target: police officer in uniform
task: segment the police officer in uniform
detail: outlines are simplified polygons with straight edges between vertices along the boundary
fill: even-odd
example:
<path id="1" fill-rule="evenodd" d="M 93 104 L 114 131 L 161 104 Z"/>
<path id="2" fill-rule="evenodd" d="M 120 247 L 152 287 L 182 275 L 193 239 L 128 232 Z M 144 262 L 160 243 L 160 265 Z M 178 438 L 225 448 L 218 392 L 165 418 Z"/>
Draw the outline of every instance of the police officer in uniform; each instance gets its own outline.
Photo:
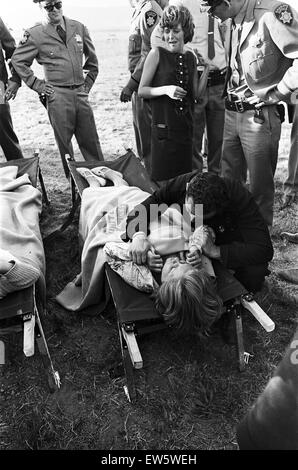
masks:
<path id="1" fill-rule="evenodd" d="M 223 21 L 232 17 L 232 24 L 229 44 L 229 69 L 227 77 L 227 90 L 222 168 L 223 175 L 245 182 L 248 168 L 250 183 L 250 189 L 268 226 L 272 226 L 273 218 L 274 186 L 274 175 L 276 167 L 281 127 L 281 122 L 277 106 L 278 101 L 290 102 L 292 95 L 298 84 L 298 13 L 287 4 L 274 0 L 206 0 L 206 4 L 211 7 L 208 12 Z"/>
<path id="2" fill-rule="evenodd" d="M 139 0 L 134 9 L 131 22 L 129 39 L 128 62 L 128 68 L 131 75 L 130 79 L 123 89 L 120 96 L 120 101 L 125 102 L 132 101 L 133 123 L 138 154 L 150 174 L 151 113 L 149 103 L 138 96 L 137 92 L 142 72 L 145 59 L 151 48 L 150 39 L 152 32 L 158 23 L 163 11 L 169 0 Z"/>
<path id="3" fill-rule="evenodd" d="M 68 175 L 68 170 L 65 158 L 65 154 L 73 155 L 71 139 L 75 135 L 82 154 L 86 161 L 103 161 L 103 157 L 97 132 L 93 112 L 88 100 L 88 94 L 98 74 L 98 63 L 94 47 L 87 29 L 82 23 L 63 16 L 62 7 L 62 2 L 53 0 L 32 0 L 39 4 L 42 11 L 45 15 L 45 21 L 34 26 L 26 31 L 12 58 L 12 64 L 22 79 L 28 86 L 39 94 L 46 96 L 46 104 L 50 121 L 52 125 L 66 175 Z M 44 67 L 45 80 L 38 79 L 31 68 L 34 59 Z M 85 56 L 85 62 L 83 65 L 83 56 Z M 85 78 L 83 72 L 87 72 Z"/>
<path id="4" fill-rule="evenodd" d="M 195 27 L 195 34 L 191 44 L 199 55 L 199 59 L 210 66 L 206 92 L 195 106 L 194 123 L 194 155 L 193 168 L 203 169 L 203 162 L 201 150 L 204 131 L 206 128 L 206 134 L 208 143 L 207 158 L 207 165 L 208 171 L 218 174 L 220 173 L 222 146 L 223 140 L 224 118 L 225 112 L 223 94 L 225 79 L 225 74 L 227 65 L 226 54 L 224 45 L 225 25 L 220 25 L 218 21 L 207 14 L 206 11 L 202 11 L 200 2 L 197 0 L 183 0 L 183 4 L 190 9 L 194 19 Z"/>
<path id="5" fill-rule="evenodd" d="M 11 98 L 14 99 L 21 84 L 21 80 L 13 68 L 14 67 L 10 67 L 12 76 L 9 80 L 5 62 L 5 60 L 9 61 L 15 49 L 15 41 L 0 17 L 0 144 L 7 160 L 23 158 L 18 139 L 13 129 L 10 108 L 8 102 Z"/>

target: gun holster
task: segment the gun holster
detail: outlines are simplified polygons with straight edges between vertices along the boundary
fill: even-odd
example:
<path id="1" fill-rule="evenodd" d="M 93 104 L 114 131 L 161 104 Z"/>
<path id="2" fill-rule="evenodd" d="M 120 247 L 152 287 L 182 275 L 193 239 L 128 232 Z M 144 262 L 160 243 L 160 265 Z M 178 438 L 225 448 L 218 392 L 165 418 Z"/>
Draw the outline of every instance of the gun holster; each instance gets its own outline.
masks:
<path id="1" fill-rule="evenodd" d="M 277 110 L 279 114 L 281 122 L 282 124 L 285 120 L 285 109 L 283 105 L 284 104 L 277 104 Z"/>
<path id="2" fill-rule="evenodd" d="M 47 98 L 45 94 L 41 93 L 40 95 L 39 93 L 39 99 L 43 106 L 47 109 Z"/>

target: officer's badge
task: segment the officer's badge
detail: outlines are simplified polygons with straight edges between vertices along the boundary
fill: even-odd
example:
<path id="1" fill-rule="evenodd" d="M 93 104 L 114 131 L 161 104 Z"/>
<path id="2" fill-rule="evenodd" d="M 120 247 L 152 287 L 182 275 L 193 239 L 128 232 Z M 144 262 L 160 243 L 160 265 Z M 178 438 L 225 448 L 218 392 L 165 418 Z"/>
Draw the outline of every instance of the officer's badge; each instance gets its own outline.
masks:
<path id="1" fill-rule="evenodd" d="M 277 19 L 283 23 L 283 24 L 291 26 L 293 21 L 293 15 L 290 6 L 286 4 L 282 4 L 276 8 L 274 12 Z"/>
<path id="2" fill-rule="evenodd" d="M 30 35 L 28 31 L 24 31 L 23 38 L 20 40 L 20 44 L 25 44 L 27 41 Z"/>
<path id="3" fill-rule="evenodd" d="M 78 33 L 77 35 L 76 33 L 75 38 L 78 44 L 82 44 L 83 40 L 82 42 L 82 38 Z"/>
<path id="4" fill-rule="evenodd" d="M 145 13 L 145 18 L 146 24 L 148 27 L 152 27 L 156 24 L 157 20 L 157 13 L 153 11 L 149 11 Z"/>

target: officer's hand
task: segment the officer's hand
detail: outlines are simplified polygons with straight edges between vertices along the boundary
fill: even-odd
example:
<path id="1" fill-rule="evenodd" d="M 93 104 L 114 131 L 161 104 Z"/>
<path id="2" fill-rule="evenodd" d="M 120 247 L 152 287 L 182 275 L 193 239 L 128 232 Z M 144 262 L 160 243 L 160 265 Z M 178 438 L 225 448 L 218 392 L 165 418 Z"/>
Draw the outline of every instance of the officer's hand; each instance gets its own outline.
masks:
<path id="1" fill-rule="evenodd" d="M 8 80 L 8 84 L 5 93 L 5 100 L 8 101 L 11 99 L 15 99 L 16 96 L 19 88 L 20 86 L 19 84 L 11 80 Z"/>
<path id="2" fill-rule="evenodd" d="M 259 97 L 257 95 L 253 95 L 251 96 L 246 98 L 247 102 L 252 105 L 255 105 L 256 108 L 259 108 L 265 104 L 263 100 Z"/>
<path id="3" fill-rule="evenodd" d="M 161 257 L 155 250 L 153 247 L 151 247 L 147 254 L 147 264 L 151 271 L 160 272 L 162 271 L 163 263 L 163 261 Z"/>
<path id="4" fill-rule="evenodd" d="M 131 255 L 132 261 L 139 265 L 147 263 L 146 262 L 147 258 L 147 254 L 149 250 L 151 247 L 151 245 L 147 238 L 145 234 L 141 235 L 141 234 L 133 238 L 133 239 L 130 245 L 129 252 Z"/>
<path id="5" fill-rule="evenodd" d="M 54 87 L 50 84 L 45 82 L 43 88 L 39 93 L 42 94 L 46 94 L 44 95 L 49 96 L 53 94 L 54 92 Z"/>
<path id="6" fill-rule="evenodd" d="M 167 95 L 172 99 L 177 100 L 181 100 L 186 96 L 187 92 L 182 88 L 178 86 L 172 85 L 170 85 L 166 87 L 166 95 Z"/>
<path id="7" fill-rule="evenodd" d="M 131 99 L 133 92 L 129 87 L 125 86 L 122 91 L 120 95 L 120 101 L 123 102 L 127 102 L 131 101 Z"/>

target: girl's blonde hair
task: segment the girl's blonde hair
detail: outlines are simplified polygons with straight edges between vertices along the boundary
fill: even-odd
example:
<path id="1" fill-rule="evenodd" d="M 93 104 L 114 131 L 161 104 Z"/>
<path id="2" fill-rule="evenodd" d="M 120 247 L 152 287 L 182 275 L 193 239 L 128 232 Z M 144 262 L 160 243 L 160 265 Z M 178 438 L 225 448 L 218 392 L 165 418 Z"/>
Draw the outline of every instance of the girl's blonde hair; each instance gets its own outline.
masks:
<path id="1" fill-rule="evenodd" d="M 171 279 L 162 283 L 156 294 L 155 303 L 156 308 L 162 315 L 167 325 L 178 329 L 186 333 L 196 333 L 208 329 L 214 321 L 218 319 L 222 312 L 222 302 L 216 291 L 216 280 L 202 269 L 193 268 L 186 273 L 179 279 Z"/>

